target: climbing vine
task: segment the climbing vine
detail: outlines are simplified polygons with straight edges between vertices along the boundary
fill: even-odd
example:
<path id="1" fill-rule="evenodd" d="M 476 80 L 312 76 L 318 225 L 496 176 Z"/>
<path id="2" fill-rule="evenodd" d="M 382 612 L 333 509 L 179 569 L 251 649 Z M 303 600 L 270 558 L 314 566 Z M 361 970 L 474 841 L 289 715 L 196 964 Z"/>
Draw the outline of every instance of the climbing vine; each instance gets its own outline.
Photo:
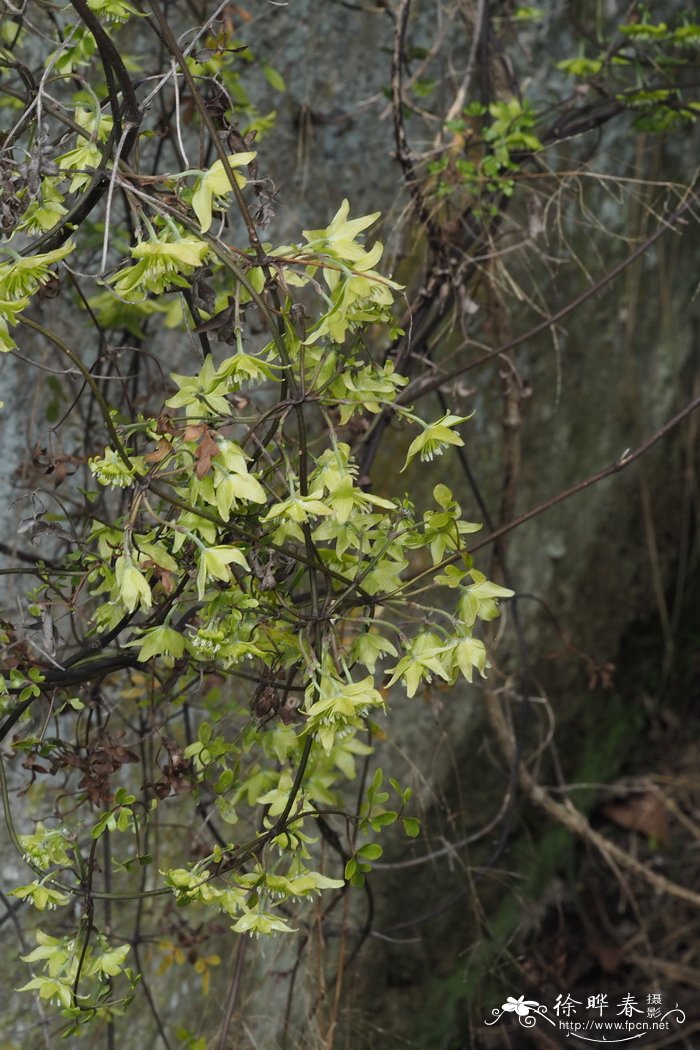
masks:
<path id="1" fill-rule="evenodd" d="M 236 76 L 225 76 L 218 38 L 203 43 L 212 54 L 207 64 L 183 54 L 157 16 L 173 62 L 172 85 L 183 79 L 207 129 L 214 120 L 199 86 L 212 77 L 222 97 L 210 146 L 218 156 L 208 165 L 143 175 L 122 148 L 132 128 L 111 79 L 127 72 L 112 56 L 104 62 L 105 84 L 71 91 L 82 65 L 102 44 L 90 11 L 119 22 L 141 18 L 130 4 L 89 4 L 50 59 L 35 104 L 45 110 L 27 135 L 28 165 L 14 167 L 6 142 L 8 240 L 0 275 L 4 351 L 23 348 L 22 323 L 81 373 L 110 440 L 88 456 L 79 525 L 59 558 L 39 565 L 28 608 L 52 636 L 48 653 L 27 663 L 16 645 L 17 666 L 3 681 L 5 715 L 22 714 L 11 745 L 35 778 L 61 775 L 65 801 L 31 833 L 11 835 L 31 878 L 9 892 L 41 911 L 77 908 L 77 921 L 37 926 L 37 946 L 23 956 L 33 974 L 23 987 L 60 1008 L 68 1035 L 125 1011 L 141 977 L 131 944 L 106 930 L 95 905 L 104 901 L 174 900 L 181 907 L 224 916 L 234 934 L 293 934 L 303 922 L 303 901 L 361 884 L 381 852 L 381 830 L 400 819 L 409 837 L 419 833 L 408 790 L 376 770 L 330 861 L 319 858 L 319 821 L 346 808 L 344 785 L 356 778 L 386 715 L 387 689 L 397 684 L 412 698 L 422 683 L 486 674 L 487 653 L 475 631 L 512 592 L 485 579 L 465 550 L 465 537 L 475 531 L 445 484 L 434 486 L 432 507 L 419 512 L 403 490 L 401 474 L 379 493 L 361 477 L 351 442 L 354 422 L 390 410 L 416 432 L 404 459 L 428 461 L 463 442 L 464 417 L 449 413 L 426 422 L 396 400 L 407 381 L 385 352 L 400 333 L 394 306 L 402 286 L 381 271 L 382 244 L 366 237 L 379 215 L 354 216 L 346 199 L 326 227 L 302 231 L 297 243 L 276 245 L 261 241 L 268 206 L 261 121 L 231 125 L 231 113 L 246 113 Z M 113 405 L 96 369 L 87 369 L 64 339 L 34 318 L 31 303 L 67 281 L 80 289 L 73 305 L 91 318 L 108 354 L 113 332 L 125 326 L 141 340 L 154 315 L 201 360 L 189 372 L 170 374 L 162 403 Z M 153 856 L 154 826 L 184 792 L 221 829 L 196 861 L 170 841 Z M 97 269 L 94 242 L 102 224 L 86 217 L 78 227 L 68 219 L 100 182 L 105 219 Z M 70 520 L 36 511 L 29 524 L 66 533 Z M 149 784 L 138 748 L 148 739 L 161 776 Z M 438 587 L 449 587 L 453 601 L 436 618 L 427 602 Z M 110 873 L 96 863 L 97 850 L 108 835 Z M 117 200 L 128 216 L 129 235 L 114 221 Z M 187 145 L 179 130 L 173 152 L 185 160 Z M 91 269 L 93 291 L 73 281 Z M 45 704 L 44 729 L 35 731 L 38 704 Z"/>

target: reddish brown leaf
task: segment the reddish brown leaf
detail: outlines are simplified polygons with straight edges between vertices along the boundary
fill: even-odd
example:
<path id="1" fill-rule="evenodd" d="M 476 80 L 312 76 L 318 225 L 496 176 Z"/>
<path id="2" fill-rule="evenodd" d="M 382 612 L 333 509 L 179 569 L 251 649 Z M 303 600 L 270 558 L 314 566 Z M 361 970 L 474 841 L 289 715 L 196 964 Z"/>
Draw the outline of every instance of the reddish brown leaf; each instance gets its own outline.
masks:
<path id="1" fill-rule="evenodd" d="M 110 751 L 111 757 L 120 764 L 131 763 L 136 763 L 140 761 L 139 756 L 120 745 L 118 745 L 111 748 Z"/>
<path id="2" fill-rule="evenodd" d="M 25 758 L 22 763 L 23 768 L 30 770 L 35 773 L 47 773 L 50 771 L 38 762 L 36 756 L 32 754 L 28 754 Z"/>
<path id="3" fill-rule="evenodd" d="M 602 807 L 602 813 L 609 821 L 626 830 L 632 830 L 640 832 L 664 846 L 668 844 L 669 832 L 667 813 L 660 799 L 653 792 L 645 792 L 631 795 L 622 801 L 612 802 Z"/>
<path id="4" fill-rule="evenodd" d="M 165 438 L 160 438 L 157 443 L 157 448 L 151 452 L 147 453 L 144 458 L 148 462 L 161 462 L 172 450 L 172 443 Z"/>
<path id="5" fill-rule="evenodd" d="M 155 783 L 153 786 L 154 791 L 159 800 L 162 800 L 170 794 L 170 783 L 164 779 Z"/>
<path id="6" fill-rule="evenodd" d="M 61 765 L 63 765 L 75 768 L 84 768 L 84 762 L 78 755 L 72 754 L 66 754 L 61 759 Z"/>
<path id="7" fill-rule="evenodd" d="M 162 434 L 169 434 L 174 436 L 178 433 L 178 429 L 174 424 L 172 420 L 169 416 L 162 414 L 158 419 L 156 429 L 157 433 Z"/>
<path id="8" fill-rule="evenodd" d="M 594 931 L 589 931 L 586 940 L 586 949 L 596 960 L 604 973 L 612 975 L 617 973 L 623 958 L 623 953 L 619 946 L 609 939 L 605 939 Z"/>
<path id="9" fill-rule="evenodd" d="M 51 278 L 39 287 L 38 292 L 38 296 L 39 300 L 51 300 L 60 294 L 61 286 L 60 280 L 56 275 L 52 275 Z"/>
<path id="10" fill-rule="evenodd" d="M 185 429 L 183 433 L 183 440 L 188 441 L 198 441 L 206 431 L 206 427 L 202 424 L 190 424 Z"/>
<path id="11" fill-rule="evenodd" d="M 212 459 L 219 455 L 220 450 L 216 441 L 207 433 L 198 446 L 195 455 L 197 462 L 195 472 L 197 479 L 201 480 L 211 470 Z"/>
<path id="12" fill-rule="evenodd" d="M 164 592 L 168 596 L 174 591 L 174 578 L 172 573 L 157 566 L 156 567 L 156 572 L 158 576 Z"/>

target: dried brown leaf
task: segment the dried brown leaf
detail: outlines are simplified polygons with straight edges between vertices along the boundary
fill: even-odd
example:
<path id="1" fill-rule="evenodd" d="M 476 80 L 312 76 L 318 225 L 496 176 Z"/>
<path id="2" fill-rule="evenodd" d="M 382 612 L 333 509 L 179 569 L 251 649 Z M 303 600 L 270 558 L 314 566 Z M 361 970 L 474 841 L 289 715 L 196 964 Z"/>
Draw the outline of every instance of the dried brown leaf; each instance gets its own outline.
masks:
<path id="1" fill-rule="evenodd" d="M 216 441 L 212 437 L 207 432 L 198 446 L 195 455 L 197 463 L 195 470 L 196 476 L 199 481 L 211 470 L 212 460 L 220 453 L 220 449 Z"/>
<path id="2" fill-rule="evenodd" d="M 669 840 L 669 828 L 666 810 L 658 796 L 651 791 L 639 794 L 632 794 L 623 800 L 610 803 L 602 807 L 601 812 L 605 818 L 623 829 L 641 832 L 661 845 L 666 846 Z"/>
<path id="3" fill-rule="evenodd" d="M 159 438 L 156 449 L 146 454 L 144 458 L 148 462 L 161 462 L 172 450 L 172 443 L 165 438 Z"/>

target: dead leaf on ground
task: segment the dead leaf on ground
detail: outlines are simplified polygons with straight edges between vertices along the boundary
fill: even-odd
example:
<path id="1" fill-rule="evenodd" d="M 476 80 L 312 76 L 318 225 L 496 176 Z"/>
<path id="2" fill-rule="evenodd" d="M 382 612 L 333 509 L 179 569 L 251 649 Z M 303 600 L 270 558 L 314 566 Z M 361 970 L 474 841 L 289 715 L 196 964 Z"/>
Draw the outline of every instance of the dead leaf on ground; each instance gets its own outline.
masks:
<path id="1" fill-rule="evenodd" d="M 586 935 L 586 949 L 595 959 L 603 972 L 610 975 L 617 974 L 623 959 L 623 953 L 621 949 L 614 941 L 604 938 L 592 931 L 588 931 Z"/>
<path id="2" fill-rule="evenodd" d="M 633 794 L 620 801 L 612 802 L 603 806 L 601 812 L 605 818 L 623 829 L 641 832 L 660 845 L 667 846 L 669 839 L 668 818 L 665 807 L 657 795 L 652 792 L 647 792 L 640 794 Z"/>

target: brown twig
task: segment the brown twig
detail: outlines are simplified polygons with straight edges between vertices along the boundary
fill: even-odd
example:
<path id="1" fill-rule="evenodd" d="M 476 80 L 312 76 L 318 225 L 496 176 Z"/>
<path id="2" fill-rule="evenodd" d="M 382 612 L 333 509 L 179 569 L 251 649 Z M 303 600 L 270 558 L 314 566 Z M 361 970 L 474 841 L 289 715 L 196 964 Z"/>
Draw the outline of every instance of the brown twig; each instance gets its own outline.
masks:
<path id="1" fill-rule="evenodd" d="M 245 953 L 249 938 L 241 934 L 237 947 L 234 968 L 227 998 L 224 1016 L 217 1045 L 218 1050 L 226 1050 L 228 1035 L 232 1021 L 241 978 Z"/>
<path id="2" fill-rule="evenodd" d="M 594 296 L 628 268 L 633 263 L 646 253 L 649 249 L 661 236 L 675 225 L 696 200 L 695 195 L 691 187 L 683 204 L 662 220 L 656 230 L 614 267 L 563 307 L 524 333 L 513 338 L 501 346 L 484 354 L 472 361 L 443 375 L 430 379 L 416 387 L 408 387 L 397 400 L 399 404 L 411 403 L 441 386 L 529 341 L 544 331 L 554 326 Z"/>
<path id="3" fill-rule="evenodd" d="M 420 184 L 416 174 L 411 151 L 407 138 L 403 114 L 404 103 L 403 98 L 402 73 L 407 25 L 412 0 L 402 0 L 395 15 L 395 29 L 391 73 L 392 111 L 397 158 L 402 169 L 406 186 L 414 203 L 419 220 L 426 231 L 431 248 L 443 265 L 445 261 L 445 245 L 429 213 Z"/>
<path id="4" fill-rule="evenodd" d="M 469 547 L 469 554 L 493 542 L 533 518 L 538 516 L 557 504 L 596 484 L 600 481 L 619 472 L 644 455 L 657 443 L 700 406 L 700 395 L 691 401 L 679 412 L 634 450 L 625 452 L 611 464 L 596 473 L 542 502 L 512 521 L 502 526 L 480 541 Z M 449 560 L 456 561 L 457 557 Z"/>
<path id="5" fill-rule="evenodd" d="M 517 762 L 519 782 L 526 796 L 552 819 L 576 836 L 593 845 L 613 868 L 617 865 L 625 871 L 636 876 L 650 885 L 659 893 L 673 897 L 700 908 L 700 894 L 688 889 L 653 871 L 639 860 L 592 828 L 586 816 L 567 799 L 560 803 L 555 801 L 541 785 L 537 783 L 522 761 Z M 505 759 L 510 762 L 513 758 L 514 742 L 496 698 L 492 696 L 486 706 L 489 719 Z"/>
<path id="6" fill-rule="evenodd" d="M 473 544 L 466 551 L 458 551 L 446 558 L 437 566 L 424 570 L 407 580 L 401 587 L 402 591 L 409 585 L 417 582 L 426 575 L 432 575 L 437 568 L 441 568 L 459 561 L 465 553 L 471 554 L 480 549 L 499 540 L 503 536 L 574 495 L 623 470 L 646 453 L 681 422 L 700 406 L 700 396 L 698 396 L 634 450 L 626 452 L 611 464 L 594 474 L 538 504 L 517 518 L 496 529 L 477 543 Z M 389 594 L 382 597 L 383 602 L 393 595 Z"/>

